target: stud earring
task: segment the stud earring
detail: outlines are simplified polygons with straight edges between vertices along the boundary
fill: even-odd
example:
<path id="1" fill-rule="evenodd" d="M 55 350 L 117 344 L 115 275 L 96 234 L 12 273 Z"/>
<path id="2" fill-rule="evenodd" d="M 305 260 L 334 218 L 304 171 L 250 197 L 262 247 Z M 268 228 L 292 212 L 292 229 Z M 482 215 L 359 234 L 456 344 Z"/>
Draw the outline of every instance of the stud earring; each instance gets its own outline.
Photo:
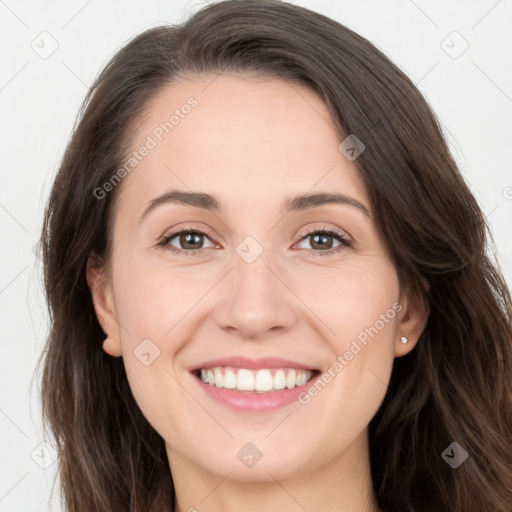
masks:
<path id="1" fill-rule="evenodd" d="M 408 343 L 408 338 L 404 336 L 403 336 L 400 338 L 400 342 L 405 345 L 406 344 Z"/>

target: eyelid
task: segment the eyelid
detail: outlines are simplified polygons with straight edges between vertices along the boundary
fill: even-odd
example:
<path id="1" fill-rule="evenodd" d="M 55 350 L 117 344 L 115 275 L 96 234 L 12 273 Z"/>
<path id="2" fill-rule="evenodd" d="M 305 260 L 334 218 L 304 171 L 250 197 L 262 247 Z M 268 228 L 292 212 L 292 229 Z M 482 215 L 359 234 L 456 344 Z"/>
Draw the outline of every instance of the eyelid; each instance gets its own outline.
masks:
<path id="1" fill-rule="evenodd" d="M 311 235 L 318 233 L 321 233 L 338 239 L 340 244 L 336 247 L 321 251 L 316 251 L 312 249 L 306 251 L 314 257 L 334 256 L 341 253 L 343 251 L 353 247 L 353 238 L 340 228 L 329 226 L 319 226 L 315 224 L 311 227 L 305 229 L 298 234 L 299 240 L 293 245 L 296 245 L 306 239 Z"/>
<path id="2" fill-rule="evenodd" d="M 211 239 L 214 244 L 219 245 L 216 239 L 212 234 L 210 229 L 201 226 L 195 225 L 186 226 L 177 228 L 176 229 L 172 228 L 165 233 L 162 237 L 160 237 L 158 245 L 166 245 L 170 240 L 174 238 L 178 235 L 182 233 L 195 232 L 206 236 Z M 185 252 L 189 254 L 204 251 L 204 249 L 191 250 L 187 251 L 173 248 L 172 247 L 171 252 L 173 249 L 177 252 Z"/>
<path id="3" fill-rule="evenodd" d="M 343 230 L 329 226 L 319 226 L 316 224 L 301 231 L 297 236 L 298 240 L 294 242 L 293 246 L 297 245 L 310 235 L 318 233 L 323 233 L 340 239 L 340 246 L 322 251 L 316 251 L 312 249 L 306 250 L 315 256 L 325 256 L 340 252 L 342 249 L 346 249 L 352 246 L 352 237 Z M 197 225 L 190 225 L 171 230 L 162 236 L 158 245 L 166 247 L 171 252 L 190 256 L 204 253 L 208 248 L 190 250 L 178 249 L 168 245 L 171 240 L 183 232 L 195 232 L 207 236 L 215 245 L 220 245 L 212 234 L 209 228 L 205 228 Z"/>
<path id="4" fill-rule="evenodd" d="M 196 231 L 202 234 L 204 234 L 214 238 L 211 233 L 210 229 L 197 225 L 187 225 L 187 226 L 176 228 L 177 229 L 172 228 L 166 231 L 166 233 L 161 238 L 165 239 L 172 235 L 172 237 L 183 232 L 187 232 Z"/>
<path id="5" fill-rule="evenodd" d="M 319 226 L 316 224 L 311 227 L 305 228 L 304 230 L 300 231 L 298 236 L 300 242 L 304 237 L 317 232 L 324 232 L 338 236 L 343 238 L 347 241 L 352 241 L 352 237 L 344 230 L 337 228 L 329 226 Z"/>

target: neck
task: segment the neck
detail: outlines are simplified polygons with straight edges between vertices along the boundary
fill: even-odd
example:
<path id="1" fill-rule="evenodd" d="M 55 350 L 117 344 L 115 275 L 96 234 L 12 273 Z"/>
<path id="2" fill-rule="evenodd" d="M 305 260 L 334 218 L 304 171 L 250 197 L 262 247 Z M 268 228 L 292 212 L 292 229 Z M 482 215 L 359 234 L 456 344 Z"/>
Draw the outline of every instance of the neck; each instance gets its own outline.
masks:
<path id="1" fill-rule="evenodd" d="M 279 512 L 291 510 L 321 510 L 325 512 L 381 512 L 374 500 L 370 469 L 367 434 L 366 429 L 345 452 L 331 459 L 321 467 L 293 473 L 289 478 L 278 480 L 273 477 L 271 468 L 264 472 L 269 476 L 263 480 L 243 481 L 228 478 L 230 474 L 220 475 L 211 473 L 187 459 L 180 453 L 167 446 L 167 450 L 176 493 L 175 512 L 233 512 L 241 510 L 245 512 Z"/>

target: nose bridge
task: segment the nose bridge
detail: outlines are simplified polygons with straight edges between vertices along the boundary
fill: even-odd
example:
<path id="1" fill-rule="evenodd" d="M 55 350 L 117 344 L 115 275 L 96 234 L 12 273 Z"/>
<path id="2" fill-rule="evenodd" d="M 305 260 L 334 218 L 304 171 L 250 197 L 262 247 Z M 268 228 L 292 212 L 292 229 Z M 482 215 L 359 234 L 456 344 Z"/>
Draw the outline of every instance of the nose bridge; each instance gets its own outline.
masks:
<path id="1" fill-rule="evenodd" d="M 233 263 L 234 267 L 232 293 L 237 296 L 237 302 L 243 302 L 248 307 L 258 309 L 262 311 L 266 308 L 271 308 L 276 300 L 276 278 L 270 268 L 276 264 L 272 262 L 271 254 L 271 250 L 268 246 L 264 248 L 262 243 L 258 242 L 254 236 L 247 236 L 236 248 L 236 255 L 233 255 Z"/>
<path id="2" fill-rule="evenodd" d="M 256 338 L 268 331 L 280 328 L 289 327 L 294 318 L 293 307 L 287 289 L 276 275 L 278 263 L 272 256 L 273 252 L 271 248 L 265 247 L 253 236 L 247 236 L 236 246 L 233 256 L 233 270 L 230 274 L 228 289 L 229 296 L 223 304 L 219 319 L 221 327 L 234 329 L 240 332 L 240 336 L 246 338 Z"/>

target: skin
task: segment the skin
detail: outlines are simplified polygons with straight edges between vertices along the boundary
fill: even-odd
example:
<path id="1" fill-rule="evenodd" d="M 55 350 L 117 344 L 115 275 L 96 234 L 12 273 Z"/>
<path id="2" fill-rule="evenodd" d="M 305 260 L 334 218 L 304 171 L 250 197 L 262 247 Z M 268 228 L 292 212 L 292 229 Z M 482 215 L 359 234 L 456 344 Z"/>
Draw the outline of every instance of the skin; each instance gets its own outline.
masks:
<path id="1" fill-rule="evenodd" d="M 140 147 L 154 128 L 193 95 L 199 104 L 124 178 L 115 208 L 111 273 L 90 261 L 87 272 L 97 316 L 107 337 L 102 348 L 110 355 L 123 358 L 132 392 L 146 418 L 164 439 L 177 494 L 178 511 L 350 511 L 375 512 L 369 466 L 367 427 L 385 397 L 394 359 L 412 350 L 425 326 L 428 312 L 399 294 L 398 275 L 377 233 L 365 187 L 354 164 L 337 149 L 341 141 L 324 102 L 309 89 L 277 79 L 227 74 L 190 76 L 164 89 L 152 100 L 135 126 L 134 150 Z M 364 329 L 372 325 L 399 300 L 402 308 L 307 405 L 295 402 L 268 414 L 241 414 L 213 401 L 203 392 L 188 369 L 203 361 L 235 354 L 289 358 L 326 371 Z M 224 209 L 216 213 L 183 204 L 164 204 L 139 222 L 143 210 L 152 199 L 171 189 L 206 192 L 217 197 Z M 282 216 L 284 200 L 305 192 L 342 192 L 367 206 L 370 217 L 351 205 L 328 204 Z M 183 254 L 175 254 L 157 243 L 178 227 L 197 227 L 210 233 L 194 246 L 205 249 L 202 254 L 190 255 L 190 247 L 178 236 L 170 243 Z M 337 238 L 328 238 L 316 246 L 305 228 L 336 228 L 350 239 L 353 245 L 327 257 L 314 255 L 339 244 Z M 252 264 L 240 257 L 235 248 L 249 235 L 264 249 Z M 133 353 L 142 340 L 149 338 L 161 353 L 146 367 Z M 236 454 L 248 441 L 257 446 L 263 457 L 250 469 L 240 462 Z M 406 346 L 399 342 L 401 335 L 410 339 Z"/>

